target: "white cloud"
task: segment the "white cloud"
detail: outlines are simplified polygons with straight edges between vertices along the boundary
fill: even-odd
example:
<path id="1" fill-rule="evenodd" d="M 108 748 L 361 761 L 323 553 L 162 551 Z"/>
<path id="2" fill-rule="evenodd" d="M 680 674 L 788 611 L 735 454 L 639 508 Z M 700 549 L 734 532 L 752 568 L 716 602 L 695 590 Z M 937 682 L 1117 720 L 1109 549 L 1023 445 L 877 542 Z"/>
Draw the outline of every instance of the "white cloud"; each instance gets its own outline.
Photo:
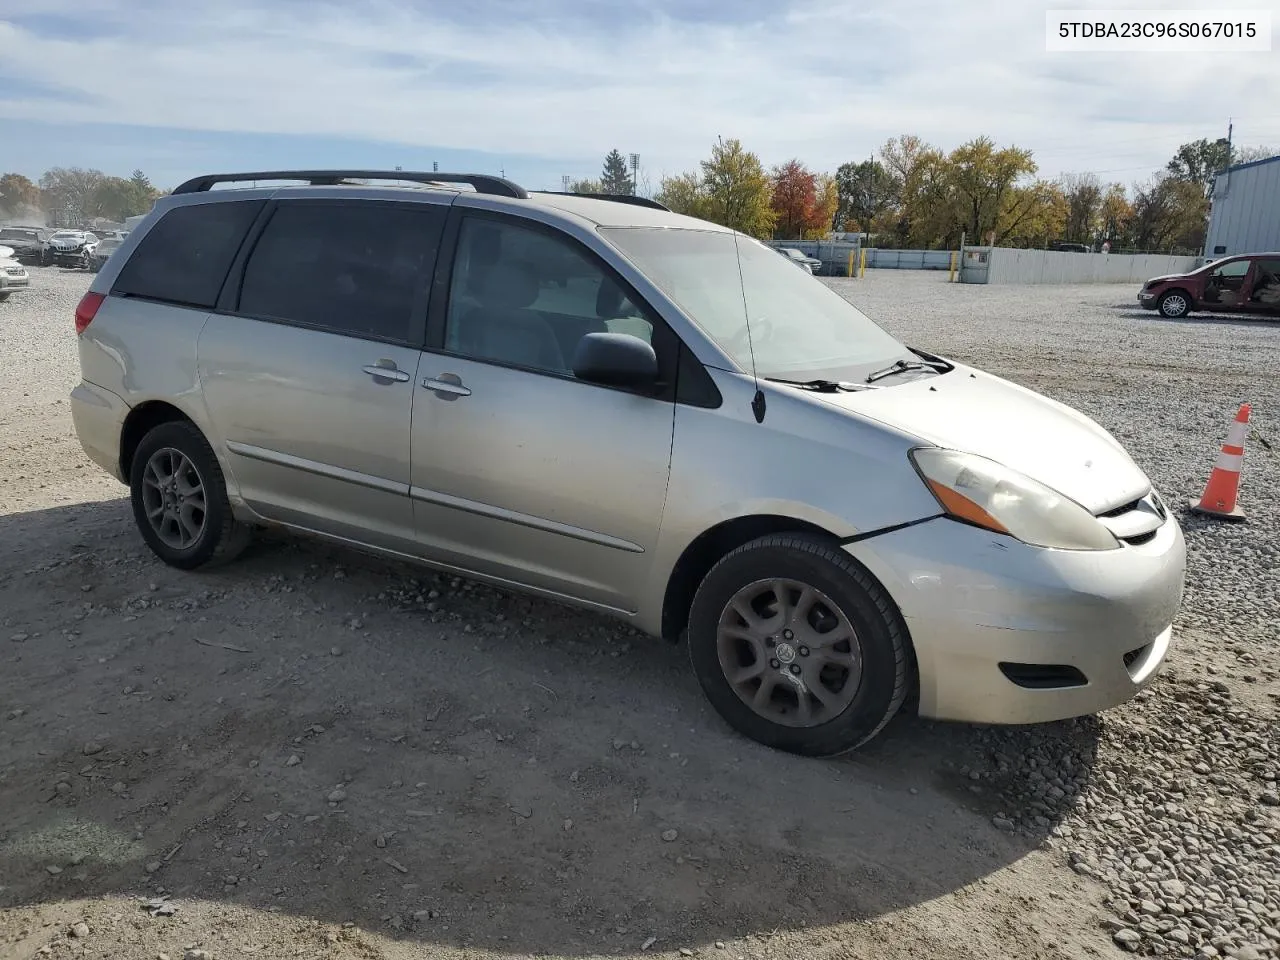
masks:
<path id="1" fill-rule="evenodd" d="M 979 133 L 1033 148 L 1046 174 L 1091 168 L 1127 182 L 1162 164 L 1181 141 L 1224 133 L 1228 114 L 1243 114 L 1237 140 L 1280 142 L 1280 119 L 1266 105 L 1266 93 L 1280 86 L 1280 64 L 1272 54 L 1129 54 L 1122 56 L 1045 53 L 1043 7 L 989 0 L 953 3 L 900 0 L 871 7 L 859 0 L 796 0 L 767 22 L 687 22 L 633 14 L 606 30 L 600 16 L 547 19 L 486 16 L 483 3 L 449 19 L 395 0 L 325 5 L 259 0 L 140 4 L 140 0 L 8 0 L 0 28 L 0 75 L 52 81 L 91 100 L 0 92 L 0 117 L 70 123 L 104 122 L 214 131 L 312 134 L 560 158 L 597 158 L 616 144 L 640 150 L 654 175 L 691 167 L 718 135 L 739 137 L 769 164 L 797 156 L 819 169 L 866 156 L 889 136 L 911 131 L 947 149 Z M 59 37 L 22 26 L 26 16 L 63 13 L 92 28 Z"/>

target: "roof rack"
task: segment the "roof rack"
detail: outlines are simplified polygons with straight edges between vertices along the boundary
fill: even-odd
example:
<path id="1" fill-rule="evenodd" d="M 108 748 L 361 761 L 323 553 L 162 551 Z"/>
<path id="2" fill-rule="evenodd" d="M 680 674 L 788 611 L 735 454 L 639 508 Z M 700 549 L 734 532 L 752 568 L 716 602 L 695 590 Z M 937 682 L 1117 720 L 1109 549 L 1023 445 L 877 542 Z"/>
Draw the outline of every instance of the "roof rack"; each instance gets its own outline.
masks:
<path id="1" fill-rule="evenodd" d="M 580 193 L 572 191 L 533 191 L 537 193 L 562 196 L 577 196 L 592 199 L 606 200 L 651 208 L 671 213 L 670 208 L 655 200 L 641 196 L 626 194 L 594 193 Z"/>
<path id="2" fill-rule="evenodd" d="M 469 184 L 479 193 L 526 199 L 530 196 L 524 188 L 505 178 L 487 175 L 408 171 L 332 170 L 281 170 L 204 175 L 190 179 L 173 190 L 172 194 L 186 194 L 209 191 L 215 184 L 267 180 L 302 180 L 314 185 L 339 185 L 360 179 L 396 180 L 441 185 L 452 183 Z"/>

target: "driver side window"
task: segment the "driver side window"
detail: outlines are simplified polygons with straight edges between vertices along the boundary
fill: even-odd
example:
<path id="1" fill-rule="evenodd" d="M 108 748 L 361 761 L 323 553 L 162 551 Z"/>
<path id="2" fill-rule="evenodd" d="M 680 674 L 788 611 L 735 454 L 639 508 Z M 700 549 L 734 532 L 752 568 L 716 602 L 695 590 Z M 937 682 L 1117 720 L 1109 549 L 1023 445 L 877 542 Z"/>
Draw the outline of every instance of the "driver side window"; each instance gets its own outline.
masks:
<path id="1" fill-rule="evenodd" d="M 1213 272 L 1212 277 L 1215 279 L 1237 279 L 1242 277 L 1248 272 L 1251 262 L 1247 260 L 1238 260 L 1224 264 Z"/>
<path id="2" fill-rule="evenodd" d="M 453 270 L 445 330 L 445 349 L 461 355 L 570 377 L 577 344 L 588 332 L 628 333 L 652 344 L 654 327 L 614 280 L 573 245 L 544 232 L 500 221 L 469 217 L 462 221 Z"/>

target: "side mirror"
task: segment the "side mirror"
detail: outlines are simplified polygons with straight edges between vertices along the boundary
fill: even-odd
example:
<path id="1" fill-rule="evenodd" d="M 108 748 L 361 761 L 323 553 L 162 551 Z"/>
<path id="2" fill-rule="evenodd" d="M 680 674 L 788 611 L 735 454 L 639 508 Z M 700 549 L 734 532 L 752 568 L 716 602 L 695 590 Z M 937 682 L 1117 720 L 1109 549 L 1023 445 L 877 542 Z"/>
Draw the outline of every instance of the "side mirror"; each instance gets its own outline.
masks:
<path id="1" fill-rule="evenodd" d="M 651 345 L 638 338 L 628 334 L 593 332 L 582 337 L 576 348 L 572 366 L 575 377 L 584 381 L 608 386 L 627 387 L 653 386 L 659 378 L 658 358 Z"/>

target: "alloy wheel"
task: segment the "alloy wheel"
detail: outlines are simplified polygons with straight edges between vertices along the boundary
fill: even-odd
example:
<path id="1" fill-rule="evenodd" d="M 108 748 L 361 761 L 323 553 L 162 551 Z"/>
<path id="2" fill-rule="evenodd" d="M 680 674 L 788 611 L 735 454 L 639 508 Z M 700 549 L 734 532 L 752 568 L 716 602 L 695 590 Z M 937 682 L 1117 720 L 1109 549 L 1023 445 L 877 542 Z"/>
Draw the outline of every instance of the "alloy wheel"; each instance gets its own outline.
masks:
<path id="1" fill-rule="evenodd" d="M 147 519 L 159 539 L 171 548 L 181 550 L 188 549 L 199 541 L 204 531 L 207 519 L 205 489 L 203 480 L 190 458 L 177 449 L 166 447 L 156 451 L 148 461 L 143 473 L 142 497 Z"/>
<path id="2" fill-rule="evenodd" d="M 822 591 L 794 579 L 757 580 L 738 591 L 724 607 L 717 629 L 717 651 L 721 668 L 734 693 L 758 715 L 774 723 L 791 727 L 813 727 L 834 719 L 848 708 L 858 692 L 862 676 L 862 650 L 857 634 L 847 615 Z"/>

